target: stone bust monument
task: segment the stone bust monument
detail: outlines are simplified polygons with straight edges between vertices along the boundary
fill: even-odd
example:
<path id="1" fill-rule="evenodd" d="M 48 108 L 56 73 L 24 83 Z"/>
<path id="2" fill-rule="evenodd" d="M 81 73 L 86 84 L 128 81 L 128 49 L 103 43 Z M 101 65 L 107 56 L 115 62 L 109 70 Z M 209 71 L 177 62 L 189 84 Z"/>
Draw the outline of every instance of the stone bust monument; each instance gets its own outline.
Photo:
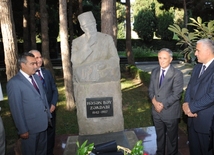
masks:
<path id="1" fill-rule="evenodd" d="M 79 134 L 82 135 L 100 134 L 104 133 L 120 131 L 124 130 L 124 123 L 122 111 L 122 98 L 120 80 L 120 71 L 119 58 L 113 39 L 110 35 L 98 32 L 97 32 L 95 19 L 91 11 L 80 14 L 78 17 L 79 22 L 84 34 L 77 38 L 72 41 L 71 59 L 73 71 L 73 78 L 74 94 L 75 102 L 77 110 L 77 116 L 79 128 Z M 97 104 L 99 101 L 99 107 Z"/>
<path id="2" fill-rule="evenodd" d="M 81 28 L 85 34 L 73 40 L 72 47 L 71 61 L 73 66 L 73 74 L 74 82 L 81 83 L 101 82 L 110 81 L 115 81 L 120 79 L 119 59 L 117 51 L 115 45 L 111 36 L 103 33 L 97 32 L 96 26 L 96 22 L 92 12 L 86 12 L 78 16 L 78 19 L 80 23 Z"/>

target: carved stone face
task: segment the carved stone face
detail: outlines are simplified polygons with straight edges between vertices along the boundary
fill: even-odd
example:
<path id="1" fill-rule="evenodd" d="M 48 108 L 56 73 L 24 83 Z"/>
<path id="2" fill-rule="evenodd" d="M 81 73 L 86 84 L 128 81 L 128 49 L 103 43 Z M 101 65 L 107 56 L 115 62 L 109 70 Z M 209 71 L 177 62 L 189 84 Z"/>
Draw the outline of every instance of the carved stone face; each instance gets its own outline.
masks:
<path id="1" fill-rule="evenodd" d="M 86 24 L 82 26 L 81 25 L 81 29 L 83 30 L 83 33 L 84 31 L 86 35 L 90 35 L 90 36 L 96 33 L 97 32 L 96 23 L 95 22 L 93 23 Z"/>

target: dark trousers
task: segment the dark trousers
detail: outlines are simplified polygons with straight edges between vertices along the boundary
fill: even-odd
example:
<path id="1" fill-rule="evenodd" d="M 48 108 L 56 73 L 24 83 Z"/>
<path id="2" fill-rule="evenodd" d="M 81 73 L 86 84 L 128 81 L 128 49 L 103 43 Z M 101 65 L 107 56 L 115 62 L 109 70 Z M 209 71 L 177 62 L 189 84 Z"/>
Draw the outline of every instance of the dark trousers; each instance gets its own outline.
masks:
<path id="1" fill-rule="evenodd" d="M 160 118 L 153 118 L 154 123 L 157 137 L 157 148 L 156 155 L 165 155 L 165 148 L 167 148 L 167 155 L 177 155 L 178 153 L 178 119 L 168 119 L 164 120 Z"/>
<path id="2" fill-rule="evenodd" d="M 209 146 L 213 153 L 214 155 L 214 116 L 213 114 L 212 124 L 210 130 L 210 146 Z"/>
<path id="3" fill-rule="evenodd" d="M 209 143 L 209 134 L 199 133 L 194 130 L 193 125 L 188 127 L 188 131 L 189 145 L 190 155 L 212 155 L 212 150 L 208 151 Z"/>
<path id="4" fill-rule="evenodd" d="M 47 132 L 45 129 L 45 131 L 33 134 L 30 134 L 28 139 L 21 139 L 22 153 L 22 155 L 46 155 L 47 153 Z"/>
<path id="5" fill-rule="evenodd" d="M 54 148 L 55 144 L 55 129 L 56 119 L 56 115 L 55 110 L 52 114 L 52 120 L 51 118 L 52 126 L 52 127 L 49 126 L 47 130 L 47 155 L 53 155 Z"/>

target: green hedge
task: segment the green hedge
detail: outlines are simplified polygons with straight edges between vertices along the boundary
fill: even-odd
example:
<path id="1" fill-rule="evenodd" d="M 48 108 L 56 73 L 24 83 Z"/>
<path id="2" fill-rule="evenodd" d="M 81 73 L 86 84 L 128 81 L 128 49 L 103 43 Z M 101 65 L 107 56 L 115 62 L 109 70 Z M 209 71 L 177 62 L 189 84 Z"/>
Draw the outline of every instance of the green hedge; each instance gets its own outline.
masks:
<path id="1" fill-rule="evenodd" d="M 175 44 L 178 42 L 175 40 L 169 41 L 158 39 L 154 39 L 150 42 L 149 43 L 147 42 L 142 41 L 144 40 L 138 39 L 132 39 L 132 47 L 141 47 L 152 48 L 154 50 L 160 50 L 162 48 L 168 48 L 172 50 L 173 52 L 178 50 L 181 48 Z M 118 39 L 117 42 L 117 50 L 120 51 L 125 51 L 126 47 L 126 39 Z"/>
<path id="2" fill-rule="evenodd" d="M 135 66 L 129 66 L 131 65 L 127 66 L 127 68 L 129 72 L 130 73 L 132 78 L 140 79 L 143 84 L 148 87 L 149 87 L 150 79 L 150 74 L 147 72 L 143 71 L 140 69 L 139 69 Z"/>

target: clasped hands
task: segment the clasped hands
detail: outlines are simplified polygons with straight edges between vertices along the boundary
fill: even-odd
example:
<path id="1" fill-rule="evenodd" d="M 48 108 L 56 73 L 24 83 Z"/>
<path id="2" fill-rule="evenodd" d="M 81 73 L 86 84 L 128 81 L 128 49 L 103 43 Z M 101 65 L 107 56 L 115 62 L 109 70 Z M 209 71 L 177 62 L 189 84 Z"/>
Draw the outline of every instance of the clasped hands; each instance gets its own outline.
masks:
<path id="1" fill-rule="evenodd" d="M 195 113 L 193 114 L 190 109 L 189 107 L 189 103 L 187 102 L 183 103 L 183 104 L 182 108 L 185 114 L 189 117 L 197 117 L 197 114 Z"/>
<path id="2" fill-rule="evenodd" d="M 163 110 L 163 106 L 164 107 L 162 103 L 157 101 L 155 98 L 156 97 L 153 97 L 152 102 L 154 106 L 156 111 L 159 113 Z"/>

